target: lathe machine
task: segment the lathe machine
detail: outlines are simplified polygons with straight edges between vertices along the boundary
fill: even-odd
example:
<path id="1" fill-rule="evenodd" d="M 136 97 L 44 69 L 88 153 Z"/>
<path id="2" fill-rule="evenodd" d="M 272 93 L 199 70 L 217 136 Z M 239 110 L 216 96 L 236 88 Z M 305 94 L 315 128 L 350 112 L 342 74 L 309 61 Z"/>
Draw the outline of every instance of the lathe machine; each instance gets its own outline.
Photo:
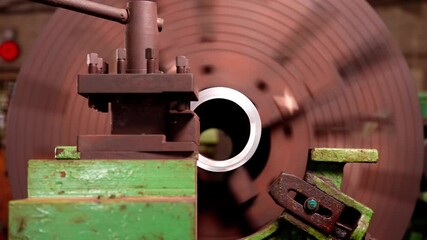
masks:
<path id="1" fill-rule="evenodd" d="M 9 112 L 7 127 L 8 167 L 15 200 L 10 203 L 9 239 L 397 239 L 401 240 L 417 199 L 422 171 L 423 147 L 422 122 L 414 83 L 402 55 L 384 25 L 365 0 L 161 0 L 155 1 L 137 0 L 35 0 L 38 2 L 63 8 L 55 13 L 39 38 L 21 70 Z"/>

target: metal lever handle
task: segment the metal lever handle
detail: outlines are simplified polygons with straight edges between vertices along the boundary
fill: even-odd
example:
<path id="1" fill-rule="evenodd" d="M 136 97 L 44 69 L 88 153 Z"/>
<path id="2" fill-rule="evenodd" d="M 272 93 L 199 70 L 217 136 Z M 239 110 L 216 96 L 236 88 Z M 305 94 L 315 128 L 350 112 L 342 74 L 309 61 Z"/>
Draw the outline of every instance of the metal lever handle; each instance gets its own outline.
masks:
<path id="1" fill-rule="evenodd" d="M 161 30 L 163 25 L 163 19 L 157 17 L 157 6 L 156 2 L 149 0 L 130 0 L 127 5 L 127 9 L 116 8 L 114 7 L 85 0 L 30 0 L 52 6 L 59 7 L 86 14 L 118 22 L 126 25 L 126 34 L 127 64 L 126 73 L 147 73 L 147 60 L 145 56 L 146 49 L 151 49 L 152 57 L 150 65 L 153 69 L 149 69 L 153 72 L 158 72 L 159 64 L 159 59 L 158 34 Z"/>
<path id="2" fill-rule="evenodd" d="M 56 7 L 59 7 L 78 12 L 98 17 L 117 22 L 124 24 L 126 24 L 129 18 L 129 14 L 127 10 L 89 1 L 85 0 L 30 0 L 32 1 Z"/>

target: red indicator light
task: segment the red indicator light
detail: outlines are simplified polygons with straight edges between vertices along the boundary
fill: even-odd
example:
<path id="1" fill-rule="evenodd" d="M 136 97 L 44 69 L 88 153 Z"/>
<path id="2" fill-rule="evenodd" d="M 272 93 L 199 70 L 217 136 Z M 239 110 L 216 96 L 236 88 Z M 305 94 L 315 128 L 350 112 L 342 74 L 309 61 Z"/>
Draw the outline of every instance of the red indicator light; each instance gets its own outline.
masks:
<path id="1" fill-rule="evenodd" d="M 19 48 L 16 42 L 9 40 L 8 41 L 4 41 L 0 46 L 0 56 L 4 61 L 11 62 L 17 59 L 19 55 Z"/>

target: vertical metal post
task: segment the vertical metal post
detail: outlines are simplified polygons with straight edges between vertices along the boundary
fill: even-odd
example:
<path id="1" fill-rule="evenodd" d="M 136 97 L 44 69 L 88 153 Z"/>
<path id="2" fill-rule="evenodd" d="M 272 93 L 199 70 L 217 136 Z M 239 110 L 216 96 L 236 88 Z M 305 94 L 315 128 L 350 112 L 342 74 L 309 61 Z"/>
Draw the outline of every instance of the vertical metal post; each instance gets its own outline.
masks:
<path id="1" fill-rule="evenodd" d="M 129 18 L 126 27 L 126 37 L 127 61 L 127 73 L 146 73 L 147 71 L 146 49 L 152 49 L 152 57 L 154 61 L 154 68 L 157 73 L 158 65 L 159 54 L 158 41 L 159 34 L 157 10 L 157 3 L 150 1 L 139 1 L 135 0 L 128 3 Z"/>

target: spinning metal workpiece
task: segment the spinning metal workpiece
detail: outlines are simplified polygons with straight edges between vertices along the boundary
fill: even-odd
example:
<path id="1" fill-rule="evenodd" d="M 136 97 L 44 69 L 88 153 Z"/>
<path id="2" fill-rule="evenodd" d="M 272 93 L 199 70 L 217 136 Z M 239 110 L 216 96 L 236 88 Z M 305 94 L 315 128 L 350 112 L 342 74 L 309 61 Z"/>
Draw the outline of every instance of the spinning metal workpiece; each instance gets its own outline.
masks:
<path id="1" fill-rule="evenodd" d="M 162 28 L 161 37 L 158 42 L 149 40 L 144 47 L 133 52 L 118 50 L 117 65 L 109 65 L 111 72 L 116 71 L 123 75 L 163 71 L 185 80 L 188 73 L 181 73 L 184 59 L 175 60 L 175 56 L 186 56 L 190 61 L 191 71 L 197 80 L 201 98 L 214 89 L 230 89 L 239 93 L 227 93 L 190 104 L 200 119 L 201 133 L 210 128 L 222 130 L 231 140 L 233 148 L 228 155 L 215 162 L 200 161 L 198 172 L 198 239 L 232 239 L 244 237 L 259 231 L 280 217 L 283 210 L 269 194 L 270 186 L 282 172 L 304 179 L 310 148 L 352 148 L 377 149 L 379 154 L 378 164 L 349 164 L 344 170 L 342 191 L 373 210 L 374 214 L 368 232 L 378 239 L 401 239 L 408 223 L 418 195 L 423 153 L 422 126 L 414 83 L 402 55 L 384 25 L 366 1 L 314 0 L 247 1 L 239 0 L 157 0 L 158 12 L 162 19 L 152 16 L 151 27 Z M 22 68 L 8 115 L 7 129 L 8 167 L 15 198 L 26 197 L 27 160 L 33 158 L 51 158 L 52 149 L 59 145 L 77 145 L 77 135 L 105 134 L 110 132 L 123 134 L 134 133 L 134 129 L 120 129 L 120 118 L 110 120 L 108 114 L 96 112 L 87 107 L 87 100 L 75 93 L 76 75 L 87 71 L 87 65 L 82 61 L 88 52 L 95 52 L 106 62 L 114 62 L 114 50 L 124 46 L 124 32 L 141 30 L 140 26 L 123 25 L 65 10 L 58 10 L 47 25 Z M 104 96 L 111 100 L 110 92 L 98 93 L 105 87 L 117 86 L 113 76 L 106 77 L 108 85 L 90 85 L 90 81 L 103 74 L 90 74 L 79 78 L 79 90 L 98 110 L 108 110 Z M 133 15 L 121 10 L 127 5 L 125 0 L 107 0 L 98 2 L 115 7 L 106 9 L 99 16 L 123 23 L 132 22 Z M 79 147 L 86 150 L 86 156 L 104 151 L 95 151 L 91 139 L 79 139 Z M 126 108 L 114 102 L 126 102 L 133 107 L 142 107 L 128 99 L 114 98 L 110 109 Z M 154 119 L 163 117 L 163 111 L 152 111 L 143 115 Z M 177 101 L 177 110 L 191 106 Z M 247 145 L 249 150 L 243 157 L 237 157 Z M 89 67 L 94 72 L 106 70 L 106 65 L 101 68 Z M 138 44 L 127 38 L 127 47 Z M 144 39 L 153 39 L 157 36 L 140 36 Z M 186 100 L 195 100 L 195 96 L 190 94 Z M 127 88 L 126 92 L 144 90 Z M 136 126 L 139 119 L 130 117 Z M 127 69 L 123 65 L 123 58 L 127 61 Z M 118 86 L 115 93 L 124 90 Z M 229 159 L 238 159 L 236 165 Z M 131 117 L 134 110 L 128 109 Z M 90 140 L 91 144 L 80 145 Z M 251 103 L 244 106 L 241 101 Z M 93 155 L 96 159 L 104 155 Z M 136 6 L 141 1 L 133 1 Z"/>

